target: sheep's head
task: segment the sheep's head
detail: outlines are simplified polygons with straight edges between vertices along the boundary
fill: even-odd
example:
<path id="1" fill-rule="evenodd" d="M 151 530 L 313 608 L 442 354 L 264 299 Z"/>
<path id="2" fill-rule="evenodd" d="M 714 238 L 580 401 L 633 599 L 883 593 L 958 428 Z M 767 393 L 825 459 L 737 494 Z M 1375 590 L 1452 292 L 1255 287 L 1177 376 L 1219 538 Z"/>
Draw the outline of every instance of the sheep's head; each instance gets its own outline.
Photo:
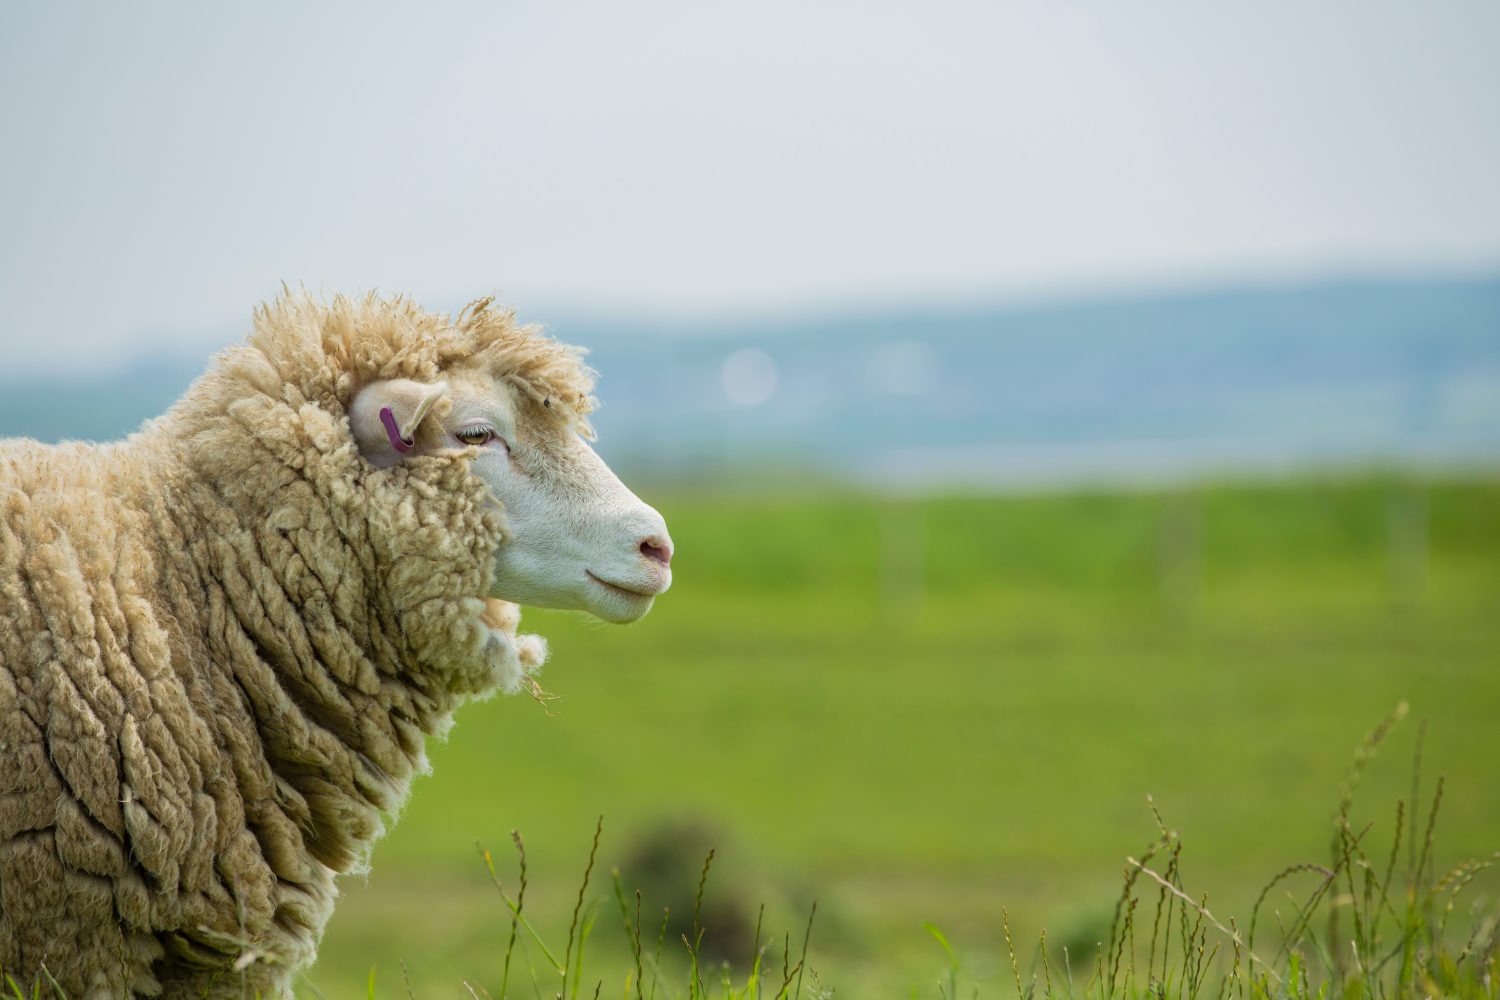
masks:
<path id="1" fill-rule="evenodd" d="M 482 480 L 503 510 L 507 533 L 496 551 L 489 596 L 525 605 L 586 611 L 608 622 L 625 623 L 640 619 L 671 583 L 672 544 L 662 515 L 633 495 L 581 437 L 586 428 L 553 406 L 550 396 L 537 399 L 535 388 L 487 365 L 471 363 L 444 370 L 438 380 L 382 379 L 360 388 L 350 409 L 351 429 L 364 457 L 379 468 L 426 455 L 469 452 L 471 471 Z"/>

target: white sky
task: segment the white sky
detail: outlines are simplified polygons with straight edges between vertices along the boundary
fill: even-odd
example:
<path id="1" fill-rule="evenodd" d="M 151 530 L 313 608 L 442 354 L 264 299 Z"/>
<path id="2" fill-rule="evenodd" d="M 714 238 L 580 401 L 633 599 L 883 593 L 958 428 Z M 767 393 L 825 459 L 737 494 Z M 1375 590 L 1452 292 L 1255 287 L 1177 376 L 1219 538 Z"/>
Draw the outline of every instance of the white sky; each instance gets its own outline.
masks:
<path id="1" fill-rule="evenodd" d="M 553 313 L 706 314 L 1035 295 L 1233 280 L 1500 267 L 1500 2 L 1281 0 L 976 3 L 720 3 L 92 4 L 21 1 L 0 5 L 0 370 L 100 365 L 149 349 L 210 350 L 244 328 L 251 307 L 287 281 L 329 290 L 398 289 L 443 306 L 495 289 L 533 319 Z"/>

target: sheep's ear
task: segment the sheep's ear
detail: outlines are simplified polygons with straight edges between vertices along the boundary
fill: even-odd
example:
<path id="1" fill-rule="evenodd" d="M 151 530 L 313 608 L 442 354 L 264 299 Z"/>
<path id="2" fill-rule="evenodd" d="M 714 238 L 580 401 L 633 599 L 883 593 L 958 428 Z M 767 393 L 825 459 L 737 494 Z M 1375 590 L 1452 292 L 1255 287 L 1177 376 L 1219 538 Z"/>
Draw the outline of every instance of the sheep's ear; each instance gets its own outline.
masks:
<path id="1" fill-rule="evenodd" d="M 435 405 L 448 394 L 447 382 L 426 383 L 402 379 L 377 382 L 363 388 L 356 396 L 350 412 L 351 430 L 362 455 L 376 467 L 387 467 L 399 461 L 402 456 L 418 449 L 418 429 Z"/>

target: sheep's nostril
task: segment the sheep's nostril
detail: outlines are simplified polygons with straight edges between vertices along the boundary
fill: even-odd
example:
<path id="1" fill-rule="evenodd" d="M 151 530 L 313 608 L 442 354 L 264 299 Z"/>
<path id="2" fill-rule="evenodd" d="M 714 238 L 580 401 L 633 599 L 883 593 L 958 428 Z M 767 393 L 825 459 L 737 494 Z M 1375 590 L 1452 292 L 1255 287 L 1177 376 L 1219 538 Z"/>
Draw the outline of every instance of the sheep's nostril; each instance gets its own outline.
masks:
<path id="1" fill-rule="evenodd" d="M 663 539 L 652 537 L 644 540 L 640 543 L 639 550 L 642 555 L 650 560 L 658 562 L 665 566 L 669 566 L 672 558 L 672 551 L 671 544 Z"/>

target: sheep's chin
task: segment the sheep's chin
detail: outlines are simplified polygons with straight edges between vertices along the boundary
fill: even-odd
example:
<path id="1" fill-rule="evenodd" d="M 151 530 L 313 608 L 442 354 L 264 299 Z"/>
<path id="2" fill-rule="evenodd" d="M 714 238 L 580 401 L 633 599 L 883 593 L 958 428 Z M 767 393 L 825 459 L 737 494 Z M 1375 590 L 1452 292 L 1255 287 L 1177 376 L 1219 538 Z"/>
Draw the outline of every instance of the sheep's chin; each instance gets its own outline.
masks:
<path id="1" fill-rule="evenodd" d="M 653 606 L 655 595 L 640 593 L 622 588 L 599 579 L 589 574 L 585 602 L 588 613 L 610 624 L 628 624 L 639 620 L 645 616 Z"/>

